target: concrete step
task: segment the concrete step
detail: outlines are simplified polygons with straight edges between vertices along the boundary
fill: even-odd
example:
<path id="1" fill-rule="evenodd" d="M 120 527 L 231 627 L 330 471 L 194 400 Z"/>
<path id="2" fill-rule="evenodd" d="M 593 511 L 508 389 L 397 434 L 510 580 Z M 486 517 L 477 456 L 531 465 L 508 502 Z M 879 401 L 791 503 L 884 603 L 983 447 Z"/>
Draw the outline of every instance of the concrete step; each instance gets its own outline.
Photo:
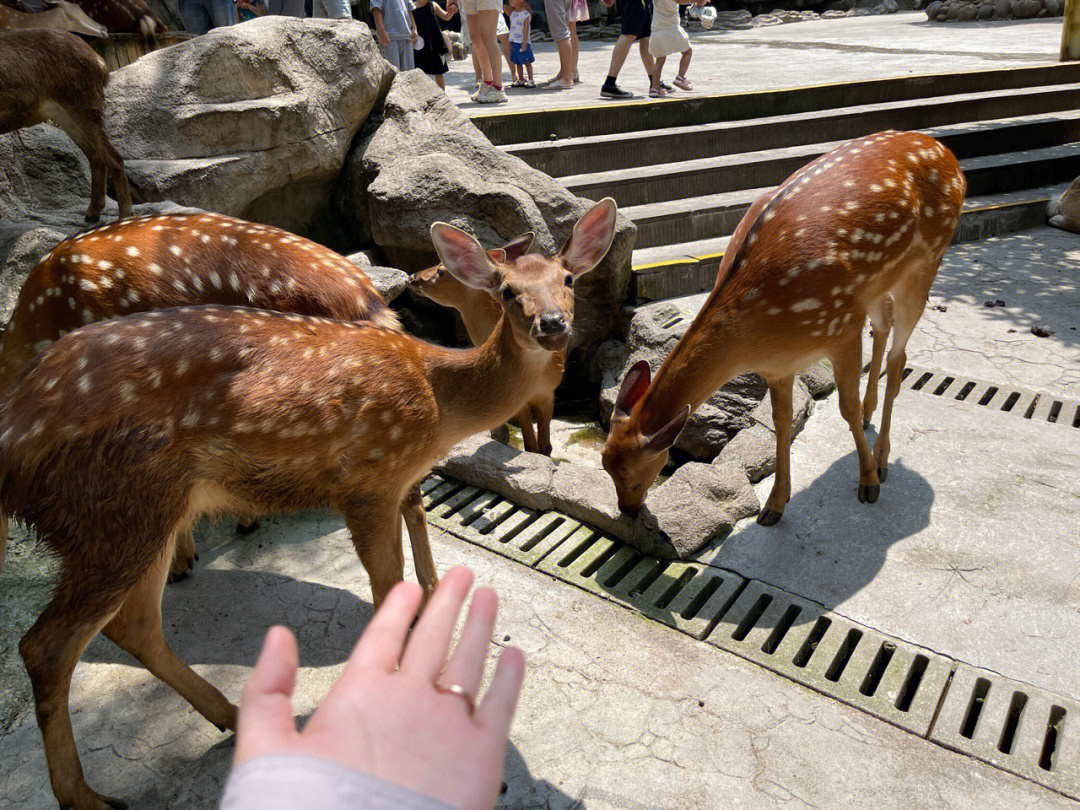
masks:
<path id="1" fill-rule="evenodd" d="M 813 111 L 949 95 L 1004 90 L 1080 82 L 1080 63 L 1051 64 L 1029 67 L 898 77 L 743 93 L 682 97 L 654 101 L 607 102 L 581 107 L 561 107 L 473 115 L 471 119 L 496 145 L 521 144 L 525 142 L 597 136 L 765 117 L 791 115 Z"/>
<path id="2" fill-rule="evenodd" d="M 722 236 L 634 250 L 633 259 L 631 300 L 638 304 L 707 292 L 712 288 L 730 236 Z M 954 243 L 976 241 L 1045 224 L 1045 210 L 1050 198 L 1064 191 L 1068 183 L 1056 184 L 1001 193 L 967 196 Z"/>
<path id="3" fill-rule="evenodd" d="M 983 91 L 952 95 L 938 95 L 913 101 L 896 100 L 734 121 L 727 121 L 627 133 L 517 144 L 505 150 L 551 176 L 560 177 L 724 156 L 755 150 L 771 150 L 846 140 L 887 129 L 918 130 L 967 122 L 989 121 L 1021 116 L 1047 115 L 1075 109 L 1080 82 L 1032 88 Z"/>
<path id="4" fill-rule="evenodd" d="M 638 226 L 636 248 L 649 248 L 723 236 L 732 233 L 745 212 L 756 198 L 777 184 L 771 183 L 765 186 L 683 198 L 622 208 L 622 212 Z M 989 155 L 961 160 L 961 166 L 968 181 L 968 196 L 976 196 L 999 193 L 1051 184 L 1080 175 L 1080 142 L 1059 146 Z"/>
<path id="5" fill-rule="evenodd" d="M 576 195 L 595 200 L 611 195 L 621 207 L 663 202 L 681 198 L 777 185 L 802 166 L 843 142 L 839 141 L 741 153 L 563 177 L 562 182 Z M 961 159 L 989 155 L 1014 149 L 1019 145 L 1032 149 L 1080 141 L 1080 110 L 1050 115 L 1024 116 L 985 122 L 971 122 L 927 129 L 927 133 L 943 141 Z"/>

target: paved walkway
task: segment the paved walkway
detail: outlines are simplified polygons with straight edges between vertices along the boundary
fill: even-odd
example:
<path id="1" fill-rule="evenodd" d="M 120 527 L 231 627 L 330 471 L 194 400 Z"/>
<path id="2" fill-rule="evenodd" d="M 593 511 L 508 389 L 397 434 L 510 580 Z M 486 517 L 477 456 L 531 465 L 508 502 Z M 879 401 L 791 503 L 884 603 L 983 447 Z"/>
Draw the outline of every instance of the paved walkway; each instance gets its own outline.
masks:
<path id="1" fill-rule="evenodd" d="M 697 27 L 690 33 L 694 55 L 689 75 L 696 84 L 694 94 L 716 94 L 918 74 L 1024 66 L 1057 61 L 1061 19 L 953 24 L 928 24 L 924 12 L 905 12 L 891 15 L 812 21 L 741 31 L 705 31 Z M 598 93 L 609 66 L 612 41 L 583 41 L 578 70 L 584 83 L 569 91 L 512 89 L 506 105 L 477 105 L 467 98 L 473 81 L 471 61 L 453 62 L 448 77 L 449 96 L 469 112 L 499 111 L 620 102 L 602 99 Z M 628 58 L 620 78 L 620 85 L 640 96 L 647 93 L 648 83 L 635 47 Z M 552 43 L 534 44 L 536 79 L 541 80 L 556 72 L 558 61 Z M 676 64 L 670 60 L 664 75 L 669 80 L 673 77 Z"/>

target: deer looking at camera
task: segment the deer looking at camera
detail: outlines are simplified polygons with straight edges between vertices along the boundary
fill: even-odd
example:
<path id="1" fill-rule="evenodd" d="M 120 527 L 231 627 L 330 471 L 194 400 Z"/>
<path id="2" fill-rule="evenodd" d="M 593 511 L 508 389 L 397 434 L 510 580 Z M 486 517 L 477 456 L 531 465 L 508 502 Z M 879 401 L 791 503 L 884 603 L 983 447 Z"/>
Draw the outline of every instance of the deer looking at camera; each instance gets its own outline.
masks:
<path id="1" fill-rule="evenodd" d="M 523 406 L 534 378 L 569 340 L 575 299 L 566 278 L 579 276 L 599 264 L 613 241 L 617 206 L 608 198 L 584 214 L 561 253 L 552 258 L 529 254 L 497 265 L 471 236 L 442 222 L 432 226 L 432 239 L 445 268 L 465 284 L 486 291 L 501 303 L 504 317 L 482 346 L 464 350 L 441 348 L 383 326 L 242 308 L 207 306 L 155 311 L 83 326 L 45 349 L 0 404 L 0 507 L 27 522 L 60 560 L 62 571 L 52 600 L 19 644 L 31 680 L 54 793 L 60 804 L 78 810 L 101 810 L 117 802 L 91 790 L 82 775 L 66 703 L 72 671 L 87 643 L 99 631 L 133 655 L 220 728 L 235 728 L 236 708 L 173 653 L 162 634 L 160 602 L 176 535 L 202 514 L 224 511 L 276 512 L 331 507 L 343 513 L 378 605 L 404 573 L 399 521 L 404 498 L 456 442 L 504 422 Z"/>
<path id="2" fill-rule="evenodd" d="M 502 312 L 501 305 L 484 292 L 468 287 L 439 264 L 413 274 L 410 280 L 410 287 L 414 292 L 443 306 L 454 308 L 460 313 L 471 342 L 475 345 L 481 345 L 496 327 Z M 547 455 L 551 455 L 550 428 L 554 405 L 554 392 L 561 381 L 565 362 L 565 351 L 552 352 L 548 367 L 534 380 L 534 392 L 516 417 L 522 433 L 523 444 L 526 451 Z M 497 263 L 512 261 L 528 252 L 535 239 L 531 232 L 518 237 L 500 248 L 488 251 L 489 257 Z"/>
<path id="3" fill-rule="evenodd" d="M 906 360 L 905 345 L 921 314 L 944 252 L 958 225 L 967 184 L 953 155 L 940 142 L 922 134 L 889 131 L 848 142 L 810 163 L 752 206 L 734 233 L 708 300 L 652 380 L 647 362 L 635 364 L 624 378 L 613 413 L 611 430 L 603 451 L 603 465 L 615 483 L 621 509 L 636 513 L 690 413 L 726 381 L 745 371 L 755 371 L 768 381 L 775 423 L 777 453 L 775 484 L 757 519 L 764 526 L 778 522 L 790 497 L 789 447 L 792 428 L 792 376 L 821 356 L 832 360 L 841 414 L 849 425 L 859 457 L 859 502 L 874 503 L 887 473 L 892 409 Z M 891 321 L 894 335 L 887 362 L 887 380 L 880 431 L 872 453 L 865 435 L 859 397 L 861 333 L 868 314 L 873 325 L 878 359 Z M 878 377 L 871 376 L 866 419 L 872 412 Z"/>
<path id="4" fill-rule="evenodd" d="M 108 78 L 106 64 L 88 45 L 76 36 L 65 31 L 27 30 L 0 33 L 0 134 L 36 125 L 51 119 L 71 138 L 88 159 L 91 172 L 91 200 L 85 215 L 86 222 L 97 222 L 104 207 L 107 175 L 111 175 L 115 186 L 121 219 L 132 215 L 132 202 L 122 158 L 104 132 L 105 88 Z"/>
<path id="5" fill-rule="evenodd" d="M 211 213 L 143 216 L 115 222 L 62 241 L 29 272 L 0 345 L 0 395 L 7 391 L 35 357 L 55 340 L 84 325 L 136 313 L 181 306 L 208 304 L 236 305 L 345 320 L 365 320 L 400 331 L 397 317 L 362 271 L 333 250 L 280 229 Z M 408 500 L 405 516 L 421 575 L 434 579 L 433 563 L 428 564 L 426 521 L 419 492 Z M 178 579 L 189 572 L 197 555 L 190 531 L 179 535 L 170 576 Z M 0 568 L 2 572 L 8 533 L 8 519 L 0 510 Z M 247 531 L 256 516 L 246 515 L 238 530 Z"/>
<path id="6" fill-rule="evenodd" d="M 91 18 L 77 5 L 66 0 L 50 0 L 46 4 L 47 8 L 43 11 L 35 13 L 28 13 L 0 4 L 0 32 L 34 29 L 44 29 L 69 32 L 97 38 L 106 38 L 109 34 L 105 27 Z"/>

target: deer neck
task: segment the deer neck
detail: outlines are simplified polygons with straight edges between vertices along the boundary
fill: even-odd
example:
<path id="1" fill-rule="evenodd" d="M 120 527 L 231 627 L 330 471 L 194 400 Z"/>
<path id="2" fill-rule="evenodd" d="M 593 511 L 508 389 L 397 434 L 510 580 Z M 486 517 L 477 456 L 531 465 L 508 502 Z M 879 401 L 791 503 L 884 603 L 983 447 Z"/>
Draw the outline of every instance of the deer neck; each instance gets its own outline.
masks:
<path id="1" fill-rule="evenodd" d="M 428 376 L 443 422 L 441 437 L 450 446 L 473 434 L 499 426 L 520 410 L 528 400 L 534 385 L 550 362 L 551 353 L 536 346 L 523 346 L 505 317 L 501 317 L 488 337 L 481 345 L 469 350 L 441 350 L 429 358 Z"/>
<path id="2" fill-rule="evenodd" d="M 705 402 L 718 388 L 744 370 L 745 358 L 739 358 L 740 333 L 738 321 L 730 315 L 705 306 L 657 371 L 638 408 L 637 415 L 641 431 L 650 434 L 665 426 L 689 405 L 692 412 Z"/>

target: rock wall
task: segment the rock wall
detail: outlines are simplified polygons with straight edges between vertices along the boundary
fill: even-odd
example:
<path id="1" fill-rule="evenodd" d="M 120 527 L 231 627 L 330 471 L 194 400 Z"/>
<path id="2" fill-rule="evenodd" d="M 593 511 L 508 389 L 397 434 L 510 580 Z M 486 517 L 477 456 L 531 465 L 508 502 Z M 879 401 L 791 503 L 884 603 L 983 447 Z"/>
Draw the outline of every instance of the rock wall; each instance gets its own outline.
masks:
<path id="1" fill-rule="evenodd" d="M 941 22 L 963 22 L 981 20 L 1025 19 L 1063 16 L 1064 0 L 935 0 L 926 6 L 927 20 Z"/>

